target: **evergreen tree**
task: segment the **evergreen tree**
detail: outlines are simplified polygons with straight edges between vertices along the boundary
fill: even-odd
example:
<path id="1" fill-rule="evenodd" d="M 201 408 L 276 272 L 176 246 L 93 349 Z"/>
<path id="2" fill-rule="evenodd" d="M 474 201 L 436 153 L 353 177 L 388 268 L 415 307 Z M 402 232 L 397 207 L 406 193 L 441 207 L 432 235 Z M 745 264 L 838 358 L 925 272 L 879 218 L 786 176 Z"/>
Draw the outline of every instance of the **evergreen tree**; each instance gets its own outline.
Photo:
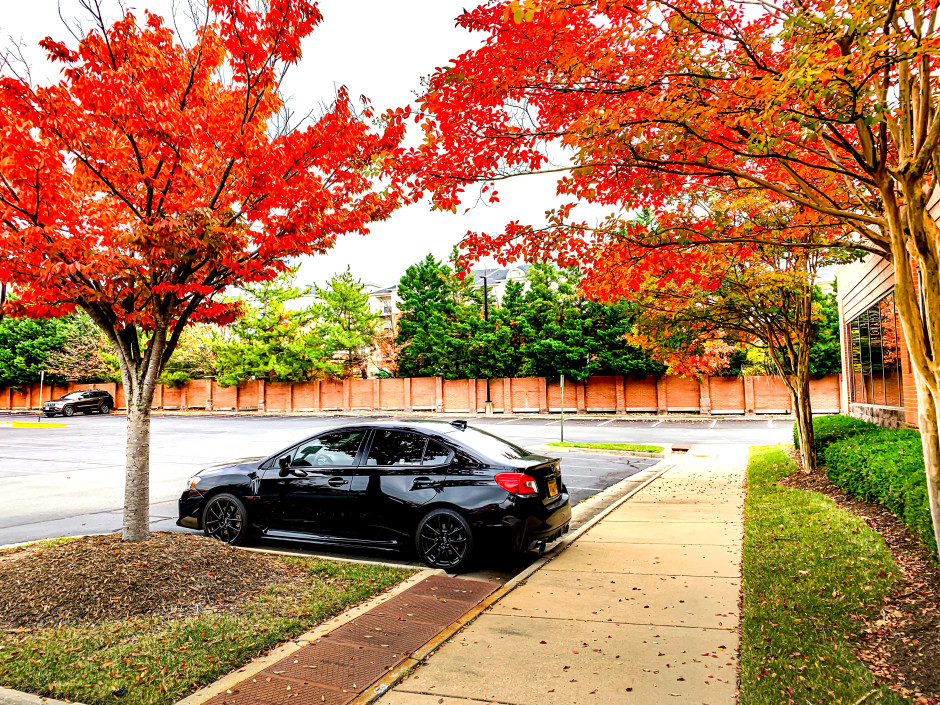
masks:
<path id="1" fill-rule="evenodd" d="M 315 311 L 319 320 L 323 347 L 330 353 L 333 361 L 341 367 L 341 376 L 345 378 L 357 376 L 366 378 L 368 370 L 368 363 L 374 349 L 380 317 L 371 307 L 369 296 L 363 283 L 352 276 L 349 268 L 345 273 L 333 277 L 324 288 L 317 288 L 316 293 L 320 301 Z"/>
<path id="2" fill-rule="evenodd" d="M 233 386 L 256 376 L 278 381 L 299 381 L 338 375 L 342 366 L 332 363 L 332 351 L 327 349 L 317 322 L 316 307 L 291 308 L 288 303 L 308 294 L 309 288 L 302 289 L 294 285 L 296 269 L 292 269 L 271 281 L 243 288 L 246 314 L 231 327 L 232 338 L 217 345 L 217 380 L 221 386 Z"/>
<path id="3" fill-rule="evenodd" d="M 49 356 L 64 345 L 67 339 L 68 323 L 65 319 L 37 319 L 4 317 L 0 322 L 0 387 L 25 385 L 40 380 L 40 371 L 48 369 L 47 363 Z"/>
<path id="4" fill-rule="evenodd" d="M 424 260 L 408 268 L 399 283 L 398 293 L 402 315 L 398 323 L 397 343 L 402 346 L 398 368 L 399 376 L 455 376 L 454 354 L 457 349 L 451 336 L 457 316 L 454 288 L 454 278 L 452 269 L 429 254 Z"/>

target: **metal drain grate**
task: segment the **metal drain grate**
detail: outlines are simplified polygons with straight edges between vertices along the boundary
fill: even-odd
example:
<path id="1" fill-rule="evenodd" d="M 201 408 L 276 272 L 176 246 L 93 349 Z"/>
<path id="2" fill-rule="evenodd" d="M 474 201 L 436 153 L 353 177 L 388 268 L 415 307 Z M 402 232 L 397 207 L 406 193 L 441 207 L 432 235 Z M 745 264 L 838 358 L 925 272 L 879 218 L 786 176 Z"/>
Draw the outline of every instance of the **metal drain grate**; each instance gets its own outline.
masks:
<path id="1" fill-rule="evenodd" d="M 346 705 L 359 695 L 358 691 L 343 692 L 317 683 L 304 684 L 297 681 L 264 674 L 259 674 L 241 683 L 228 694 L 217 696 L 208 701 L 214 705 Z"/>
<path id="2" fill-rule="evenodd" d="M 337 689 L 360 692 L 370 684 L 384 676 L 388 671 L 402 662 L 405 656 L 386 649 L 369 648 L 328 640 L 305 647 L 294 654 L 292 659 L 286 659 L 262 672 L 267 675 L 276 675 L 301 681 L 320 683 Z"/>
<path id="3" fill-rule="evenodd" d="M 407 657 L 461 617 L 500 586 L 491 583 L 438 576 L 431 576 L 372 609 L 239 684 L 228 693 L 211 698 L 203 705 L 346 705 Z"/>

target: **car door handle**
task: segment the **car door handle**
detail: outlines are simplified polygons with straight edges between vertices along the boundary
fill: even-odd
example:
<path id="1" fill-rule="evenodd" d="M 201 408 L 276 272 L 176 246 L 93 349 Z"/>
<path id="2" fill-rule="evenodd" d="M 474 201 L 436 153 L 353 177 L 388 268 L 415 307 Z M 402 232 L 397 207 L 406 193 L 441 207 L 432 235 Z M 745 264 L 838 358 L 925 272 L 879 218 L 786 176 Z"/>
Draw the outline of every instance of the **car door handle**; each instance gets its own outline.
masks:
<path id="1" fill-rule="evenodd" d="M 424 488 L 431 486 L 433 482 L 431 478 L 422 476 L 417 478 L 414 480 L 413 489 Z"/>
<path id="2" fill-rule="evenodd" d="M 335 477 L 328 480 L 328 484 L 333 487 L 339 487 L 348 484 L 348 481 L 343 478 L 339 477 Z"/>

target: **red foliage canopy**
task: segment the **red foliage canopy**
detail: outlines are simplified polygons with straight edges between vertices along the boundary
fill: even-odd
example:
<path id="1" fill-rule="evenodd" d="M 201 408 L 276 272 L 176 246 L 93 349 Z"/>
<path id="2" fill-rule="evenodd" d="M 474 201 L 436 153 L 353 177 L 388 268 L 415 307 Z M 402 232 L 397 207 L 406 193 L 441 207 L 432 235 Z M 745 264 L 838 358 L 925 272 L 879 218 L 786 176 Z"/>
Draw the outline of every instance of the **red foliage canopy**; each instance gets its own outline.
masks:
<path id="1" fill-rule="evenodd" d="M 48 38 L 41 43 L 52 60 L 63 65 L 61 81 L 40 87 L 11 72 L 0 78 L 0 265 L 0 281 L 12 283 L 17 298 L 9 307 L 13 313 L 52 317 L 83 306 L 104 329 L 168 330 L 168 353 L 187 320 L 226 322 L 237 312 L 213 298 L 232 284 L 270 279 L 284 269 L 284 259 L 328 250 L 340 233 L 367 232 L 369 222 L 386 218 L 401 201 L 398 191 L 376 187 L 385 156 L 396 148 L 403 134 L 402 111 L 383 115 L 379 132 L 369 125 L 374 116 L 364 98 L 360 112 L 342 89 L 331 107 L 302 129 L 290 129 L 279 92 L 284 67 L 299 60 L 301 42 L 322 20 L 316 5 L 306 0 L 271 0 L 255 7 L 246 0 L 209 0 L 207 16 L 190 47 L 183 44 L 158 16 L 145 11 L 143 25 L 130 12 L 109 26 L 97 15 L 97 26 L 73 48 Z"/>

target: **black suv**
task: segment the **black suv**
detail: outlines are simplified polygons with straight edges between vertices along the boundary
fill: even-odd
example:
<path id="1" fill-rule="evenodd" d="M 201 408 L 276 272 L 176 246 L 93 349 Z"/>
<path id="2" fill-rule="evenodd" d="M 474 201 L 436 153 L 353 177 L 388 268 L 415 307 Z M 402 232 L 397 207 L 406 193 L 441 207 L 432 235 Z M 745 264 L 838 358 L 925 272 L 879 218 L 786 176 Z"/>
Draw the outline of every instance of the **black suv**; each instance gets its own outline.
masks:
<path id="1" fill-rule="evenodd" d="M 64 416 L 70 417 L 77 411 L 89 414 L 97 411 L 102 414 L 108 414 L 114 407 L 114 401 L 110 393 L 104 390 L 91 389 L 69 392 L 56 400 L 45 402 L 42 408 L 43 414 L 48 417 L 53 417 L 60 413 Z"/>

